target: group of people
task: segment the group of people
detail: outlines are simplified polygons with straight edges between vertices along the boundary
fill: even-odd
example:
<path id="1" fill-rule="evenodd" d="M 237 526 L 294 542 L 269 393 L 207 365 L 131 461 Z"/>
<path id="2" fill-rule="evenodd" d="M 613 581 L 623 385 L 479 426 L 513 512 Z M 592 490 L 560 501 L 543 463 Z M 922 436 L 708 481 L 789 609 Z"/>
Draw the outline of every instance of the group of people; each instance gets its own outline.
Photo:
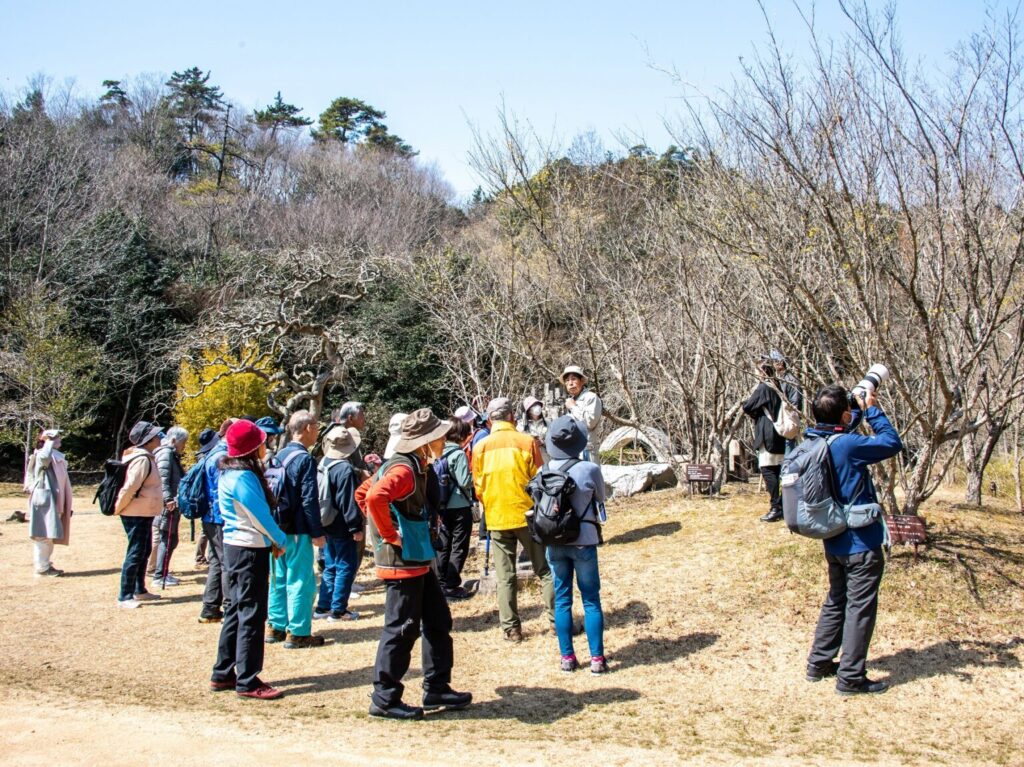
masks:
<path id="1" fill-rule="evenodd" d="M 322 646 L 325 639 L 312 633 L 313 620 L 348 621 L 360 617 L 348 607 L 366 543 L 385 591 L 384 626 L 376 654 L 370 715 L 400 719 L 420 719 L 425 709 L 468 707 L 473 695 L 451 688 L 453 659 L 451 602 L 472 597 L 461 582 L 478 503 L 493 550 L 500 626 L 506 641 L 519 644 L 525 637 L 517 600 L 517 558 L 524 549 L 540 582 L 548 633 L 557 638 L 562 671 L 578 670 L 572 612 L 574 582 L 581 594 L 591 673 L 607 673 L 597 547 L 602 541 L 605 494 L 595 435 L 603 412 L 600 398 L 588 388 L 583 369 L 570 365 L 560 376 L 568 394 L 562 415 L 548 419 L 541 402 L 527 397 L 517 423 L 515 403 L 501 396 L 476 409 L 465 406 L 443 421 L 427 408 L 392 417 L 384 457 L 361 452 L 365 413 L 360 403 L 347 403 L 321 436 L 318 420 L 306 410 L 293 413 L 283 430 L 270 418 L 231 418 L 199 435 L 198 461 L 207 502 L 201 525 L 208 570 L 199 622 L 222 624 L 210 688 L 268 701 L 283 694 L 261 679 L 265 644 L 281 642 L 288 650 Z M 165 433 L 155 424 L 141 420 L 132 427 L 124 456 L 125 478 L 115 506 L 128 540 L 117 605 L 131 610 L 160 597 L 146 589 L 146 575 L 161 588 L 177 584 L 169 565 L 178 540 L 178 488 L 185 474 L 180 460 L 188 434 L 177 426 Z M 837 691 L 847 694 L 884 691 L 885 684 L 867 679 L 865 661 L 877 611 L 878 590 L 884 565 L 881 523 L 825 540 L 830 588 L 818 624 L 806 674 L 810 682 L 837 675 Z M 811 408 L 816 420 L 807 437 L 847 435 L 831 447 L 838 493 L 876 503 L 868 465 L 896 454 L 902 447 L 897 434 L 870 394 L 856 401 L 838 384 L 818 391 Z M 50 578 L 62 574 L 50 561 L 55 543 L 68 543 L 72 494 L 58 429 L 41 432 L 26 474 L 37 575 Z M 525 487 L 542 468 L 565 472 L 575 483 L 570 506 L 582 522 L 577 539 L 558 545 L 542 545 L 530 530 L 534 501 Z M 770 417 L 773 396 L 789 396 L 783 359 L 771 359 L 763 371 L 773 384 L 755 392 L 744 408 L 754 419 Z M 423 640 L 423 705 L 406 704 L 403 681 L 417 637 Z M 777 463 L 767 457 L 760 468 L 775 479 L 769 516 L 776 514 Z M 776 442 L 765 433 L 760 451 L 774 457 Z M 873 428 L 873 437 L 852 433 L 863 418 Z M 322 551 L 323 575 L 317 585 L 315 549 Z M 319 463 L 310 452 L 319 440 L 323 451 Z"/>

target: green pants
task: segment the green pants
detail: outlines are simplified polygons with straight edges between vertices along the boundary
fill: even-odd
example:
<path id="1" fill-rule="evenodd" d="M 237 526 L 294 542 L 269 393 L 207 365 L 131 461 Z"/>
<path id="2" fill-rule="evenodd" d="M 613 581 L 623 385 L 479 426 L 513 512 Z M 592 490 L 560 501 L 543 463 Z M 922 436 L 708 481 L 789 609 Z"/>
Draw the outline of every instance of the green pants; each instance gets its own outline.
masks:
<path id="1" fill-rule="evenodd" d="M 505 631 L 515 628 L 522 628 L 518 611 L 516 566 L 517 554 L 517 542 L 525 548 L 531 561 L 534 573 L 541 580 L 545 616 L 549 622 L 554 623 L 553 596 L 553 584 L 551 572 L 545 556 L 545 547 L 533 540 L 529 533 L 526 526 L 512 530 L 490 531 L 496 578 L 498 605 L 501 628 Z"/>
<path id="2" fill-rule="evenodd" d="M 284 555 L 273 560 L 269 598 L 268 621 L 273 628 L 290 632 L 294 636 L 310 636 L 313 607 L 317 591 L 317 580 L 314 568 L 314 550 L 311 537 L 307 535 L 288 535 Z"/>

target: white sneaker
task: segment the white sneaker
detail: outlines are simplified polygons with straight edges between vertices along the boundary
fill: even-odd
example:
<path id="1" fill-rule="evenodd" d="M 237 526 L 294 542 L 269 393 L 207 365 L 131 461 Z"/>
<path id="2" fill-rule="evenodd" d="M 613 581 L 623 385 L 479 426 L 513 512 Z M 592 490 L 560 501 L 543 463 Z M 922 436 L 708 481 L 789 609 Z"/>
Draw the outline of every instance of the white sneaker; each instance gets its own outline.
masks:
<path id="1" fill-rule="evenodd" d="M 138 602 L 151 601 L 155 601 L 161 599 L 160 595 L 154 594 L 150 592 L 140 594 L 136 594 L 133 599 Z"/>
<path id="2" fill-rule="evenodd" d="M 150 581 L 152 586 L 162 588 L 172 586 L 176 586 L 180 584 L 180 580 L 173 576 L 169 575 L 165 578 L 155 578 Z"/>
<path id="3" fill-rule="evenodd" d="M 140 607 L 140 603 L 133 599 L 127 600 L 117 600 L 117 607 L 121 609 L 136 609 Z"/>

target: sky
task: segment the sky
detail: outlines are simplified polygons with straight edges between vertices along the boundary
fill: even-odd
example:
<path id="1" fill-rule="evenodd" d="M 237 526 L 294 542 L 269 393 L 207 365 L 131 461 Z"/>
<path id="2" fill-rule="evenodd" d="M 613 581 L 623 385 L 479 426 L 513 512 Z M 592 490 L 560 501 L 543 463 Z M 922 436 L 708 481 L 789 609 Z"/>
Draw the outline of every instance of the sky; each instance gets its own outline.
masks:
<path id="1" fill-rule="evenodd" d="M 611 150 L 643 141 L 659 152 L 673 142 L 664 125 L 681 115 L 684 99 L 728 87 L 739 72 L 740 60 L 767 41 L 765 20 L 755 0 L 649 0 L 569 2 L 521 0 L 505 3 L 394 0 L 383 4 L 347 1 L 175 3 L 104 1 L 92 3 L 0 0 L 0 90 L 18 95 L 33 75 L 45 74 L 59 86 L 71 80 L 82 97 L 98 97 L 102 81 L 200 67 L 233 103 L 250 110 L 269 103 L 278 91 L 313 119 L 337 96 L 357 97 L 386 112 L 388 128 L 420 152 L 419 160 L 436 165 L 461 198 L 481 183 L 468 162 L 475 129 L 486 136 L 495 135 L 501 106 L 557 146 L 568 146 L 576 135 L 592 132 Z M 961 38 L 984 25 L 986 11 L 1002 16 L 1016 3 L 1006 0 L 896 0 L 901 36 L 907 51 L 926 66 L 940 65 Z M 768 16 L 787 49 L 799 57 L 806 39 L 792 0 L 765 0 Z M 840 36 L 848 29 L 834 0 L 819 0 L 815 11 L 816 27 L 827 36 Z M 665 72 L 674 69 L 689 86 L 682 86 Z"/>

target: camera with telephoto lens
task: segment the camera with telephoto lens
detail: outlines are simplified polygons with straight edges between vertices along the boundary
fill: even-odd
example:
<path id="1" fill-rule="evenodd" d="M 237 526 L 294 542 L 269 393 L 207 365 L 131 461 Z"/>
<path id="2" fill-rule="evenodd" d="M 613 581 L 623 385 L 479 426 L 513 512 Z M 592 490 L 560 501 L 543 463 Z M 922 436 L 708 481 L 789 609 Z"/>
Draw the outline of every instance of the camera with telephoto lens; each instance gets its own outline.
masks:
<path id="1" fill-rule="evenodd" d="M 862 380 L 850 390 L 848 396 L 852 408 L 858 406 L 857 398 L 864 399 L 869 392 L 874 392 L 889 376 L 888 368 L 884 365 L 880 364 L 874 364 L 869 369 Z"/>

